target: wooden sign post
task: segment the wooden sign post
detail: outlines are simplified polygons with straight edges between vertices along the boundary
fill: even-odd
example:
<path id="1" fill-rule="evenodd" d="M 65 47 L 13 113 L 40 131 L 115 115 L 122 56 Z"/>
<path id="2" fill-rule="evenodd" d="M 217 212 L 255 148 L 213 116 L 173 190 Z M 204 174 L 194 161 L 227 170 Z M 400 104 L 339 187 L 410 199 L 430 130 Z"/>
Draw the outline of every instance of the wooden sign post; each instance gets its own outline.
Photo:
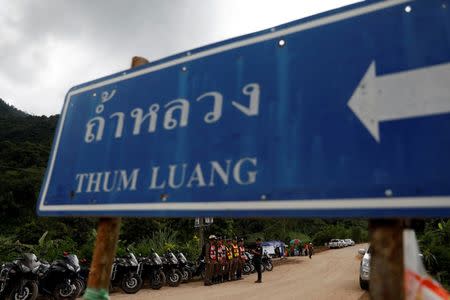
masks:
<path id="1" fill-rule="evenodd" d="M 370 293 L 371 300 L 400 300 L 404 299 L 404 284 L 403 237 L 404 221 L 400 219 L 374 219 L 369 221 L 369 228 L 371 248 L 370 279 L 369 289 Z"/>
<path id="2" fill-rule="evenodd" d="M 109 299 L 109 287 L 112 264 L 115 256 L 120 229 L 121 219 L 119 218 L 100 218 L 98 226 L 96 241 L 90 271 L 88 282 L 88 287 L 85 294 L 84 299 L 89 300 L 96 300 Z M 133 57 L 132 61 L 131 68 L 137 67 L 148 63 L 147 59 L 140 57 Z"/>

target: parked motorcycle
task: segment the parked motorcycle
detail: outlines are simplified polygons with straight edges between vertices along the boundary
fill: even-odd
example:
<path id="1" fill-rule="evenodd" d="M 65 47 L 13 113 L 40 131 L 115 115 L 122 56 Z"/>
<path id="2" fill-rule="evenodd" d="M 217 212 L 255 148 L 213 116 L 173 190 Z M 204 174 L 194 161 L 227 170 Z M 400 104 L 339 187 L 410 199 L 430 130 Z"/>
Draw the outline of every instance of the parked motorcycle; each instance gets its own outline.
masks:
<path id="1" fill-rule="evenodd" d="M 264 267 L 264 269 L 268 271 L 272 271 L 273 269 L 272 258 L 266 253 L 265 252 L 262 258 L 262 264 Z"/>
<path id="2" fill-rule="evenodd" d="M 151 289 L 160 289 L 166 282 L 166 277 L 163 271 L 163 263 L 161 258 L 152 248 L 152 251 L 148 257 L 143 257 L 139 259 L 138 272 L 139 276 L 141 277 L 143 281 L 148 277 L 150 284 Z"/>
<path id="3" fill-rule="evenodd" d="M 182 278 L 182 274 L 178 268 L 178 260 L 172 251 L 168 251 L 164 256 L 162 259 L 163 263 L 163 268 L 166 278 L 167 284 L 172 287 L 178 287 L 181 282 Z"/>
<path id="4" fill-rule="evenodd" d="M 22 257 L 10 263 L 3 264 L 0 273 L 0 294 L 2 298 L 18 300 L 33 300 L 37 298 L 38 294 L 38 285 L 37 281 L 38 277 L 37 273 L 40 265 L 40 263 L 35 255 L 31 253 L 24 253 Z"/>
<path id="5" fill-rule="evenodd" d="M 48 297 L 52 297 L 57 300 L 69 299 L 73 300 L 77 298 L 81 290 L 82 286 L 80 285 L 79 276 L 80 267 L 78 258 L 75 254 L 64 255 L 62 259 L 57 260 L 50 264 L 49 263 L 42 261 L 38 269 L 39 283 L 39 293 Z"/>
<path id="6" fill-rule="evenodd" d="M 255 272 L 255 267 L 253 263 L 253 255 L 248 252 L 245 252 L 247 259 L 243 266 L 243 274 L 246 275 L 250 274 L 251 273 Z"/>
<path id="7" fill-rule="evenodd" d="M 190 264 L 183 253 L 179 252 L 178 252 L 176 256 L 176 257 L 178 261 L 178 267 L 182 275 L 182 282 L 185 283 L 189 281 L 192 277 L 192 276 L 194 269 L 192 265 L 193 264 Z"/>
<path id="8" fill-rule="evenodd" d="M 205 277 L 206 265 L 204 257 L 199 257 L 197 262 L 195 265 L 191 263 L 188 262 L 188 264 L 191 268 L 193 270 L 192 275 L 192 277 L 201 277 L 201 279 L 204 279 Z"/>
<path id="9" fill-rule="evenodd" d="M 138 272 L 138 262 L 134 254 L 127 248 L 128 254 L 123 258 L 115 258 L 114 262 L 113 262 L 110 280 L 112 288 L 113 287 L 119 286 L 125 293 L 129 294 L 133 294 L 139 291 L 142 286 L 142 280 Z"/>
<path id="10" fill-rule="evenodd" d="M 88 261 L 84 258 L 80 260 L 80 269 L 79 276 L 77 280 L 80 286 L 80 290 L 78 296 L 82 296 L 84 294 L 87 287 L 87 283 L 90 270 L 90 266 Z"/>

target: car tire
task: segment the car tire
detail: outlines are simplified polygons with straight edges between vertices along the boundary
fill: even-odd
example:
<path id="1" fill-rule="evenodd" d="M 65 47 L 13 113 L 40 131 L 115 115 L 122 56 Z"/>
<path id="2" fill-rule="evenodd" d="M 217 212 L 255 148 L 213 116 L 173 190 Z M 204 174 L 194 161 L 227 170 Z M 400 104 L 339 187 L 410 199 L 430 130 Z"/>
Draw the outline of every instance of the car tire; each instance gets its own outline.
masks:
<path id="1" fill-rule="evenodd" d="M 364 290 L 369 290 L 369 282 L 368 280 L 364 280 L 360 278 L 359 279 L 360 288 Z"/>

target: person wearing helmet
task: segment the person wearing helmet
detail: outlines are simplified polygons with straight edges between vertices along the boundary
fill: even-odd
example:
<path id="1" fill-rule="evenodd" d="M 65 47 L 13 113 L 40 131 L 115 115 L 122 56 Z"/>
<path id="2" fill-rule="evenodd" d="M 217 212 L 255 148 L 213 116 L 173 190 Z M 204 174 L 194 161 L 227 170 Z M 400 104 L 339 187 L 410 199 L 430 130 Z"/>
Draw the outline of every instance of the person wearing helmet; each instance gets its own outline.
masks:
<path id="1" fill-rule="evenodd" d="M 208 244 L 206 245 L 205 258 L 206 268 L 204 285 L 207 286 L 212 285 L 215 273 L 215 270 L 217 262 L 217 255 L 216 236 L 214 235 L 210 235 Z"/>

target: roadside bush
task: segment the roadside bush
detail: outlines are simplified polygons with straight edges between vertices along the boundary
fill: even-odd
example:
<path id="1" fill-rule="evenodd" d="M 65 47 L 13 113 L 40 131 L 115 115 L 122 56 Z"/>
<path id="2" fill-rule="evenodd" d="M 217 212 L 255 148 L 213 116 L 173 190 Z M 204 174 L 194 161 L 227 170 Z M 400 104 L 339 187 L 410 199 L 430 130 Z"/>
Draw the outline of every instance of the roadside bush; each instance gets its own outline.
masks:
<path id="1" fill-rule="evenodd" d="M 287 237 L 289 238 L 284 242 L 290 242 L 290 240 L 297 239 L 301 240 L 303 243 L 307 243 L 312 242 L 312 238 L 308 235 L 304 233 L 292 231 L 290 231 Z"/>
<path id="2" fill-rule="evenodd" d="M 84 258 L 91 262 L 92 259 L 93 251 L 95 244 L 97 233 L 95 229 L 92 229 L 88 235 L 87 237 L 87 241 L 80 246 L 79 248 L 78 255 L 80 259 Z"/>
<path id="3" fill-rule="evenodd" d="M 11 261 L 15 259 L 19 256 L 20 252 L 20 250 L 15 243 L 14 238 L 10 236 L 0 236 L 0 262 L 4 262 Z"/>
<path id="4" fill-rule="evenodd" d="M 446 221 L 442 220 L 437 222 L 433 221 L 427 222 L 424 232 L 419 237 L 420 248 L 423 255 L 423 260 L 426 268 L 429 273 L 446 286 L 447 290 L 450 286 L 450 220 Z"/>
<path id="5" fill-rule="evenodd" d="M 137 253 L 146 256 L 152 251 L 152 249 L 161 255 L 170 249 L 175 249 L 177 244 L 176 245 L 177 239 L 177 232 L 172 231 L 166 228 L 154 232 L 151 238 L 146 238 L 136 244 L 129 246 Z"/>
<path id="6" fill-rule="evenodd" d="M 34 251 L 39 258 L 44 259 L 48 261 L 52 261 L 61 258 L 65 252 L 77 254 L 77 247 L 76 243 L 72 240 L 68 238 L 64 239 L 45 240 L 41 243 L 35 246 L 35 251 Z"/>
<path id="7" fill-rule="evenodd" d="M 194 261 L 199 257 L 201 250 L 199 246 L 199 238 L 195 235 L 192 239 L 183 244 L 178 247 L 178 250 L 184 253 L 187 259 L 190 260 Z"/>
<path id="8" fill-rule="evenodd" d="M 323 245 L 323 244 L 328 242 L 332 239 L 339 238 L 339 239 L 343 239 L 347 237 L 348 235 L 349 237 L 348 232 L 343 226 L 339 225 L 327 225 L 315 234 L 313 239 L 315 244 L 318 245 Z"/>

